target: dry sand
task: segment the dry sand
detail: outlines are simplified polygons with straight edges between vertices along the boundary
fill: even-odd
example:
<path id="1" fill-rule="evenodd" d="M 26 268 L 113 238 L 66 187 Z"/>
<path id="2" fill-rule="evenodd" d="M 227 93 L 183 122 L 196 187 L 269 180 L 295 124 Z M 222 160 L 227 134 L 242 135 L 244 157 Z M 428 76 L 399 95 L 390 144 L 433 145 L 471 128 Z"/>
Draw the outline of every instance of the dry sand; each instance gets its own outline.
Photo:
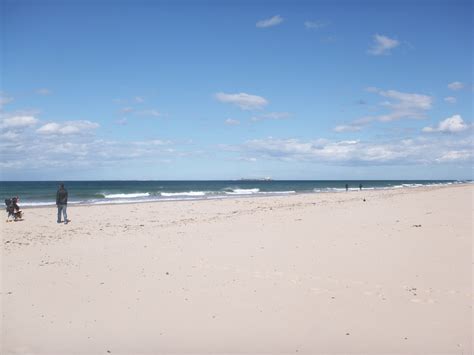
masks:
<path id="1" fill-rule="evenodd" d="M 380 354 L 386 353 L 407 354 L 472 354 L 472 291 L 473 185 L 460 186 L 284 196 L 276 197 L 118 205 L 69 207 L 68 213 L 73 222 L 68 225 L 55 224 L 56 208 L 27 208 L 24 222 L 2 223 L 1 288 L 1 341 L 4 354 L 109 354 L 216 353 L 296 353 L 321 354 L 344 353 Z"/>

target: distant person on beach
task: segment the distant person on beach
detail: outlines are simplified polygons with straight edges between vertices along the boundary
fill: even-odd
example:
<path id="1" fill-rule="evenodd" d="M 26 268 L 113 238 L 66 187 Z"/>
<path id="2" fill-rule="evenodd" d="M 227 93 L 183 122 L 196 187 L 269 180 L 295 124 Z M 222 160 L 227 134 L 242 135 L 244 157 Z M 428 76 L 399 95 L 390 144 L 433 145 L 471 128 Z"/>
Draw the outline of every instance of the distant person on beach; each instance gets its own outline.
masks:
<path id="1" fill-rule="evenodd" d="M 68 220 L 67 215 L 67 207 L 68 193 L 66 189 L 64 188 L 64 184 L 60 184 L 59 188 L 56 195 L 56 203 L 58 210 L 57 219 L 57 223 L 61 223 L 61 212 L 64 218 L 64 223 L 66 224 L 71 220 Z"/>
<path id="2" fill-rule="evenodd" d="M 362 190 L 363 185 L 361 184 L 359 184 L 359 189 Z"/>
<path id="3" fill-rule="evenodd" d="M 349 185 L 347 184 L 345 185 L 346 193 L 348 191 Z"/>

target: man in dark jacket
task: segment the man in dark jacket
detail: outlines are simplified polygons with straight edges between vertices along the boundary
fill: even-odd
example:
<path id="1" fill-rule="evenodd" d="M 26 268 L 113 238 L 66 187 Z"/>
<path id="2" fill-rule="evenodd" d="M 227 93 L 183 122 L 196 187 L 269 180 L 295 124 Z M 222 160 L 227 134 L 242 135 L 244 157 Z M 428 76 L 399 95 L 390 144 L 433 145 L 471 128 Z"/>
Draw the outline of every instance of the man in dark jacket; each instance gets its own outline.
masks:
<path id="1" fill-rule="evenodd" d="M 64 218 L 64 222 L 66 225 L 69 221 L 67 218 L 67 207 L 68 193 L 66 189 L 64 188 L 64 184 L 60 184 L 59 188 L 56 195 L 56 203 L 58 210 L 57 223 L 61 223 L 61 211 L 62 213 Z"/>

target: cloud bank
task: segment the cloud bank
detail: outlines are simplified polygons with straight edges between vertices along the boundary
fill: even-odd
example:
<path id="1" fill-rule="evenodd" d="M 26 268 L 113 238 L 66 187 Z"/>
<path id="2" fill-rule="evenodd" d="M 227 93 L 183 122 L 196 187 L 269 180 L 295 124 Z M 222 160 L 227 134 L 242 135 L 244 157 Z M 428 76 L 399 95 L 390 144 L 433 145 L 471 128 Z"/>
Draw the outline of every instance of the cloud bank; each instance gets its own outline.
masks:
<path id="1" fill-rule="evenodd" d="M 421 164 L 430 164 L 442 162 L 453 162 L 468 161 L 473 159 L 473 153 L 471 147 L 472 141 L 468 139 L 454 141 L 450 140 L 429 139 L 422 137 L 411 139 L 390 140 L 374 142 L 355 140 L 340 140 L 318 139 L 314 140 L 288 139 L 269 138 L 248 141 L 239 146 L 232 147 L 232 149 L 239 151 L 243 157 L 252 157 L 260 160 L 268 159 L 290 161 L 308 161 L 318 163 L 327 163 L 343 165 L 373 165 L 398 164 L 402 165 Z"/>

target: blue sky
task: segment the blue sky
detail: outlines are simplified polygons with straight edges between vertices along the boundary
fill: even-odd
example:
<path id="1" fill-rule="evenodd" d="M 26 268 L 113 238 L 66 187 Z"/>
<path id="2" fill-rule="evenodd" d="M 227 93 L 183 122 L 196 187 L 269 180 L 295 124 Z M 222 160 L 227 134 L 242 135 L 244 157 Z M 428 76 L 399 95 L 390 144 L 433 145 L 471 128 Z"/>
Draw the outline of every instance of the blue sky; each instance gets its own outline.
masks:
<path id="1" fill-rule="evenodd" d="M 473 156 L 472 1 L 83 1 L 45 1 L 1 0 L 2 44 L 1 69 L 1 178 L 29 180 L 106 179 L 227 179 L 270 176 L 277 179 L 460 179 L 471 178 Z"/>

